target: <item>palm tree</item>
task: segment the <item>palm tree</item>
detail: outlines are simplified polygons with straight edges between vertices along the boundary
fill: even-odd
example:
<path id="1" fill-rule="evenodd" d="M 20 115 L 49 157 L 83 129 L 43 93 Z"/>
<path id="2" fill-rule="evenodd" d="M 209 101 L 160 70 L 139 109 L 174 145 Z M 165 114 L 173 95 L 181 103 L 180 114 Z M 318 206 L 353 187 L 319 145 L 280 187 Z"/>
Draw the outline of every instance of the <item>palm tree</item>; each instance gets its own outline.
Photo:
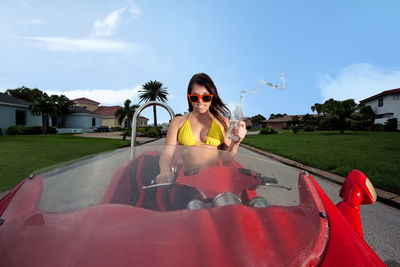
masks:
<path id="1" fill-rule="evenodd" d="M 139 97 L 140 99 L 139 104 L 143 101 L 147 102 L 152 101 L 157 101 L 157 100 L 165 103 L 167 101 L 167 97 L 168 93 L 166 89 L 167 89 L 167 87 L 163 87 L 162 83 L 155 80 L 156 81 L 150 81 L 146 83 L 142 86 L 142 90 L 139 91 Z M 156 105 L 153 105 L 154 125 L 154 127 L 157 127 Z"/>
<path id="2" fill-rule="evenodd" d="M 37 98 L 29 107 L 33 115 L 42 115 L 42 122 L 43 134 L 47 133 L 48 124 L 48 120 L 49 116 L 53 117 L 56 113 L 56 106 L 51 97 L 49 97 L 45 92 L 41 98 Z"/>
<path id="3" fill-rule="evenodd" d="M 55 116 L 57 119 L 57 127 L 64 127 L 65 122 L 65 118 L 64 116 L 69 113 L 70 113 L 70 107 L 74 106 L 75 105 L 73 101 L 72 101 L 64 95 L 59 95 L 61 96 L 56 95 L 52 95 L 51 98 L 56 108 L 56 112 Z"/>
<path id="4" fill-rule="evenodd" d="M 322 108 L 322 104 L 316 103 L 312 106 L 311 105 L 311 109 L 313 112 L 316 111 L 318 115 L 317 116 L 319 117 L 321 112 L 323 111 Z"/>
<path id="5" fill-rule="evenodd" d="M 131 128 L 131 124 L 133 117 L 134 114 L 139 105 L 133 104 L 135 105 L 131 105 L 131 100 L 128 99 L 124 101 L 124 107 L 119 109 L 115 112 L 115 115 L 117 118 L 120 125 L 126 117 L 128 120 L 128 127 Z"/>

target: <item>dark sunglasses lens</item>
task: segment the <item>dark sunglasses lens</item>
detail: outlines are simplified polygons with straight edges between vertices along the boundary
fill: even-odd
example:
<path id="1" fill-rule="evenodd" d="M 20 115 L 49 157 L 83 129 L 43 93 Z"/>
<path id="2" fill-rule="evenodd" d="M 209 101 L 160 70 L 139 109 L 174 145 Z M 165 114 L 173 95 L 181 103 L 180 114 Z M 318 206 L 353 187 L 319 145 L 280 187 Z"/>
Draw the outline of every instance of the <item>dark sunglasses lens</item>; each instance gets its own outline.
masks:
<path id="1" fill-rule="evenodd" d="M 199 98 L 198 96 L 190 96 L 190 101 L 195 102 L 197 102 Z"/>
<path id="2" fill-rule="evenodd" d="M 206 102 L 210 102 L 211 100 L 211 96 L 210 95 L 206 95 L 202 97 L 203 101 Z"/>

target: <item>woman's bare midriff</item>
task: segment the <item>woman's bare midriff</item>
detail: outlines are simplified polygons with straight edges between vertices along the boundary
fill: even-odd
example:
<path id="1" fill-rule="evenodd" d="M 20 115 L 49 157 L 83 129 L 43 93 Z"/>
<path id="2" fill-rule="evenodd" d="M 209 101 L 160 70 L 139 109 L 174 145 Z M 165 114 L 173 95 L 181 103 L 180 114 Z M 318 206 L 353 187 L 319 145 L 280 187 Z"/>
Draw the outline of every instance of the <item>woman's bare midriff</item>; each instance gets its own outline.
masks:
<path id="1" fill-rule="evenodd" d="M 183 147 L 182 150 L 182 154 L 183 158 L 184 168 L 198 168 L 206 166 L 213 166 L 219 164 L 218 157 L 218 151 L 217 147 L 204 144 L 196 144 L 198 145 Z"/>

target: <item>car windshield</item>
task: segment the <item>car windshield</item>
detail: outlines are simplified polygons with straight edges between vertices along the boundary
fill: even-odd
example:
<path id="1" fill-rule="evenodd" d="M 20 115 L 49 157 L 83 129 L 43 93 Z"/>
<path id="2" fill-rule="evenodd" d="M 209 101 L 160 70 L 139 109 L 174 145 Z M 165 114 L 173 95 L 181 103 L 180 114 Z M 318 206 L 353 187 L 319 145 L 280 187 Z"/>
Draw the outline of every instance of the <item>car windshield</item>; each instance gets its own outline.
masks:
<path id="1" fill-rule="evenodd" d="M 122 204 L 159 211 L 168 211 L 198 207 L 209 208 L 226 204 L 237 204 L 258 207 L 283 206 L 296 206 L 300 205 L 299 171 L 242 148 L 235 154 L 202 146 L 185 146 L 143 145 L 135 148 L 134 158 L 130 160 L 131 148 L 125 148 L 95 156 L 36 174 L 43 179 L 43 191 L 38 206 L 39 210 L 49 212 L 63 212 L 81 209 L 89 206 L 113 203 Z M 165 161 L 171 174 L 171 181 L 156 184 L 156 178 L 160 171 L 159 165 L 160 157 L 164 152 Z M 306 198 L 306 201 L 315 201 L 315 198 Z"/>
<path id="2" fill-rule="evenodd" d="M 23 222 L 40 238 L 42 232 L 67 235 L 62 240 L 78 240 L 82 237 L 85 241 L 94 240 L 103 240 L 104 251 L 123 251 L 122 247 L 139 252 L 133 257 L 141 262 L 153 261 L 157 264 L 172 260 L 175 265 L 193 266 L 209 255 L 204 265 L 218 265 L 216 255 L 229 255 L 230 265 L 258 265 L 259 261 L 273 265 L 317 265 L 327 243 L 328 223 L 326 212 L 313 181 L 308 174 L 239 147 L 238 152 L 234 154 L 203 146 L 161 146 L 143 145 L 136 148 L 131 159 L 131 150 L 126 148 L 84 159 L 39 173 L 32 178 L 25 181 L 16 205 L 29 210 Z M 178 251 L 191 251 L 196 253 L 187 255 L 183 261 L 175 256 Z M 91 243 L 86 246 L 92 252 L 97 243 Z M 101 239 L 87 238 L 92 233 Z M 44 230 L 35 232 L 40 223 Z"/>

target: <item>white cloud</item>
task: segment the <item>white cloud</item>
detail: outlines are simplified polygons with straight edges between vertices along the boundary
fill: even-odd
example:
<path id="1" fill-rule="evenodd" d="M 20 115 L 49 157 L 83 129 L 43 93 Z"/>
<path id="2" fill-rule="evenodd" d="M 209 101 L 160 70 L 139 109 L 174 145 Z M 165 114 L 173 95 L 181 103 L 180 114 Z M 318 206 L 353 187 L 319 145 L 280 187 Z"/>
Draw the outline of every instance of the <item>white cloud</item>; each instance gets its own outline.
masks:
<path id="1" fill-rule="evenodd" d="M 105 19 L 101 21 L 97 20 L 94 24 L 92 33 L 86 38 L 49 37 L 29 37 L 23 39 L 34 41 L 40 47 L 47 50 L 66 52 L 82 52 L 105 53 L 125 53 L 130 52 L 129 56 L 137 57 L 137 56 L 154 52 L 152 50 L 146 47 L 135 44 L 125 42 L 100 39 L 103 37 L 110 37 L 115 31 L 121 23 L 123 14 L 127 13 L 131 15 L 131 17 L 135 17 L 141 14 L 141 10 L 133 4 L 114 11 L 107 15 Z M 27 19 L 18 21 L 22 24 L 28 25 L 29 23 L 34 24 L 42 23 L 41 21 L 36 19 L 30 20 Z"/>
<path id="2" fill-rule="evenodd" d="M 97 20 L 94 22 L 91 37 L 108 37 L 114 34 L 114 33 L 120 24 L 121 24 L 122 16 L 126 11 L 135 17 L 139 16 L 141 14 L 141 10 L 137 7 L 133 5 L 132 5 L 128 7 L 124 7 L 114 11 L 108 14 L 104 20 Z"/>
<path id="3" fill-rule="evenodd" d="M 29 19 L 25 19 L 17 20 L 17 22 L 23 26 L 27 26 L 34 25 L 43 24 L 43 21 L 42 20 L 33 18 L 34 19 L 27 18 Z"/>
<path id="4" fill-rule="evenodd" d="M 33 41 L 41 48 L 52 51 L 71 52 L 114 53 L 123 53 L 130 57 L 136 58 L 144 55 L 154 53 L 151 49 L 140 45 L 119 41 L 106 40 L 102 38 L 111 36 L 116 30 L 121 23 L 122 19 L 122 15 L 126 13 L 130 15 L 131 18 L 139 16 L 141 14 L 141 10 L 133 4 L 129 5 L 114 11 L 107 15 L 105 19 L 101 21 L 99 20 L 95 21 L 92 32 L 89 37 L 83 38 L 53 37 L 41 37 L 39 36 L 23 38 L 23 39 Z M 38 19 L 27 19 L 23 20 L 17 21 L 23 25 L 43 23 Z"/>
<path id="5" fill-rule="evenodd" d="M 105 89 L 101 89 L 85 90 L 81 89 L 66 91 L 57 91 L 45 90 L 46 93 L 50 95 L 56 94 L 57 96 L 62 94 L 66 96 L 70 99 L 74 99 L 83 97 L 88 98 L 97 102 L 100 102 L 100 105 L 118 105 L 123 106 L 123 102 L 127 99 L 131 100 L 134 105 L 137 101 L 138 90 L 142 87 L 140 86 L 135 86 L 137 87 L 118 90 Z"/>
<path id="6" fill-rule="evenodd" d="M 150 52 L 150 49 L 142 46 L 118 41 L 114 41 L 97 39 L 90 39 L 86 38 L 82 39 L 77 39 L 61 37 L 31 37 L 24 39 L 32 40 L 37 42 L 39 47 L 49 50 L 55 51 L 72 52 L 83 52 L 106 53 L 115 52 L 119 53 L 124 52 Z"/>
<path id="7" fill-rule="evenodd" d="M 327 74 L 320 76 L 318 86 L 324 101 L 330 98 L 333 98 L 337 100 L 342 100 L 352 98 L 359 101 L 379 93 L 385 90 L 400 88 L 400 70 L 389 70 L 377 67 L 367 63 L 351 64 L 344 68 L 335 78 Z"/>

